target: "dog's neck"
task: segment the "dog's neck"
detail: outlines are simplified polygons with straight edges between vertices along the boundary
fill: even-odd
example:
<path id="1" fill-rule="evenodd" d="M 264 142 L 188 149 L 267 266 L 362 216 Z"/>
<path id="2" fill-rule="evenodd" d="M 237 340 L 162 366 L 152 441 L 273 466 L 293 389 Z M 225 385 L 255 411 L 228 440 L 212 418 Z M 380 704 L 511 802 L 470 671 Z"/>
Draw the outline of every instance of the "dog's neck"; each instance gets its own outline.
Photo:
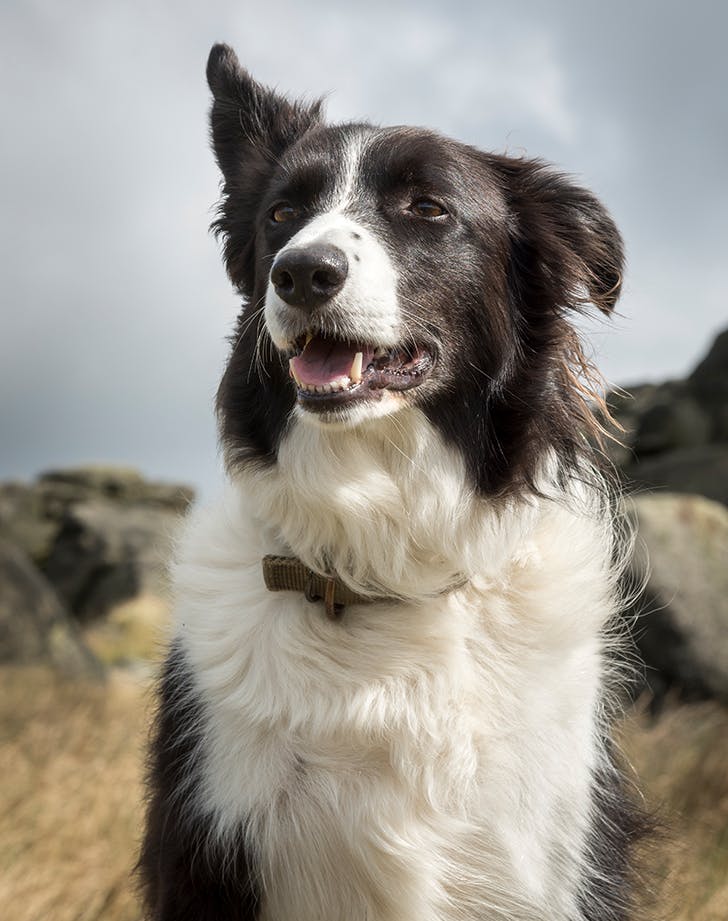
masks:
<path id="1" fill-rule="evenodd" d="M 469 486 L 462 457 L 446 444 L 420 411 L 408 409 L 354 428 L 334 429 L 295 418 L 279 448 L 277 464 L 265 469 L 249 470 L 241 474 L 254 515 L 273 535 L 272 552 L 290 553 L 314 570 L 333 572 L 358 592 L 391 595 L 415 599 L 437 593 L 474 572 L 495 577 L 522 552 L 537 515 L 538 501 L 519 499 L 517 512 L 507 503 L 494 504 L 476 495 Z"/>

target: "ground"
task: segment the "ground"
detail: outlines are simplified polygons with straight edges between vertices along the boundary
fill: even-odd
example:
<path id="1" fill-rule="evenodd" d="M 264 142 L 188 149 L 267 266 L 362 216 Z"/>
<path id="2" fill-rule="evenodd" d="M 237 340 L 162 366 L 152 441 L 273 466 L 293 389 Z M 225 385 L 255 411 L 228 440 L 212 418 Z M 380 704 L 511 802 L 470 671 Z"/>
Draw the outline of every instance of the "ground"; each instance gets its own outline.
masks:
<path id="1" fill-rule="evenodd" d="M 105 686 L 69 681 L 40 668 L 0 668 L 0 900 L 5 918 L 21 921 L 141 921 L 131 873 L 140 836 L 144 744 L 153 701 L 148 680 L 117 669 Z M 728 916 L 728 711 L 714 704 L 669 705 L 655 721 L 642 710 L 627 718 L 621 736 L 623 752 L 633 766 L 650 809 L 658 811 L 664 829 L 645 855 L 644 884 L 647 915 L 655 921 L 724 921 Z"/>

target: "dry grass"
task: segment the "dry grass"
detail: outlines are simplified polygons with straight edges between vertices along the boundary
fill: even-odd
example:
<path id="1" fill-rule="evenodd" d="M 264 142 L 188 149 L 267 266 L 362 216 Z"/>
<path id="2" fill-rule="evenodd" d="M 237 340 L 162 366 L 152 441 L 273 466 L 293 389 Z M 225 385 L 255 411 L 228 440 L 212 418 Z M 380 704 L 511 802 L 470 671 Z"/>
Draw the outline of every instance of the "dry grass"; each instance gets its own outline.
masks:
<path id="1" fill-rule="evenodd" d="M 131 875 L 141 816 L 141 759 L 145 734 L 145 696 L 137 685 L 117 676 L 106 687 L 61 681 L 42 669 L 4 669 L 0 669 L 0 902 L 3 918 L 18 921 L 138 921 L 140 914 L 135 899 Z"/>
<path id="2" fill-rule="evenodd" d="M 664 826 L 664 832 L 652 845 L 645 857 L 645 880 L 653 891 L 648 893 L 646 906 L 655 921 L 726 921 L 728 917 L 728 711 L 712 703 L 669 707 L 655 722 L 643 715 L 635 715 L 624 725 L 623 748 L 636 770 L 649 807 Z"/>
<path id="3" fill-rule="evenodd" d="M 0 669 L 0 896 L 3 919 L 25 921 L 140 921 L 131 876 L 141 820 L 141 761 L 150 701 L 144 686 L 117 674 L 106 688 L 64 682 L 41 669 Z M 713 705 L 670 708 L 655 724 L 635 715 L 624 728 L 623 747 L 641 776 L 650 804 L 663 803 L 663 815 L 672 825 L 670 837 L 658 842 L 645 874 L 654 890 L 650 897 L 653 916 L 660 921 L 724 921 L 728 916 L 728 712 Z"/>
<path id="4" fill-rule="evenodd" d="M 107 666 L 139 666 L 158 661 L 164 650 L 169 627 L 169 604 L 166 599 L 150 594 L 143 594 L 117 605 L 103 618 L 86 627 L 83 633 L 84 640 L 95 655 Z"/>

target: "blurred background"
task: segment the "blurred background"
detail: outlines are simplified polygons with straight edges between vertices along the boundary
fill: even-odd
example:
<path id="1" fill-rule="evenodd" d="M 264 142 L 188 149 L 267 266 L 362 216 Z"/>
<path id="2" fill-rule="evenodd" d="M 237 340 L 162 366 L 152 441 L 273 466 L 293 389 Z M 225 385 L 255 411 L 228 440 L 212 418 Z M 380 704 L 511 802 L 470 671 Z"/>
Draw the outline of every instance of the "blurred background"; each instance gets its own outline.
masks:
<path id="1" fill-rule="evenodd" d="M 205 60 L 212 42 L 226 40 L 259 79 L 293 94 L 327 95 L 330 118 L 427 125 L 491 150 L 541 156 L 567 170 L 603 198 L 624 233 L 630 262 L 617 323 L 592 329 L 598 360 L 609 379 L 622 385 L 685 374 L 702 356 L 727 317 L 723 272 L 728 241 L 728 211 L 725 35 L 728 13 L 716 2 L 529 2 L 519 4 L 374 0 L 352 5 L 330 2 L 187 2 L 4 0 L 0 46 L 3 76 L 2 187 L 3 319 L 0 370 L 0 417 L 3 433 L 0 476 L 26 476 L 50 465 L 109 458 L 132 463 L 153 476 L 178 476 L 206 489 L 215 487 L 219 471 L 210 409 L 238 302 L 220 267 L 216 243 L 207 233 L 218 191 L 218 175 L 207 144 Z"/>
<path id="2" fill-rule="evenodd" d="M 583 324 L 592 355 L 611 385 L 610 406 L 627 431 L 611 452 L 636 493 L 631 508 L 653 567 L 646 591 L 626 622 L 645 662 L 634 681 L 622 746 L 651 808 L 662 811 L 668 831 L 647 857 L 646 903 L 655 918 L 703 921 L 728 918 L 728 332 L 724 277 L 728 247 L 728 57 L 725 53 L 728 8 L 715 2 L 556 0 L 552 3 L 434 2 L 301 3 L 72 0 L 5 0 L 0 8 L 2 308 L 0 331 L 0 664 L 0 903 L 13 921 L 139 920 L 130 873 L 139 832 L 141 759 L 149 708 L 149 683 L 167 615 L 166 565 L 173 529 L 194 497 L 215 495 L 222 478 L 211 406 L 239 303 L 222 270 L 217 245 L 207 231 L 218 194 L 218 177 L 208 145 L 205 62 L 211 43 L 227 41 L 258 79 L 293 95 L 326 96 L 330 119 L 423 124 L 493 151 L 544 157 L 575 176 L 607 203 L 625 237 L 630 264 L 616 319 Z M 632 563 L 636 579 L 647 572 L 642 551 Z"/>

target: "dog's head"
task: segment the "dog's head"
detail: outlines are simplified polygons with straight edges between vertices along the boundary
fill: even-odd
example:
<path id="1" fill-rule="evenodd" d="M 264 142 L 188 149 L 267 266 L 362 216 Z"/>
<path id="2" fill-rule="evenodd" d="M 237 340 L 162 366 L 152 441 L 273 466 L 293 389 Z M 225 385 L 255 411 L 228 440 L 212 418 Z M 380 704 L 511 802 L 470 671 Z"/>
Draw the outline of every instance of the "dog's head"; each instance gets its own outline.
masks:
<path id="1" fill-rule="evenodd" d="M 227 46 L 213 47 L 207 69 L 214 100 L 211 117 L 213 147 L 225 182 L 216 230 L 223 236 L 227 272 L 246 300 L 218 400 L 223 440 L 232 463 L 275 462 L 279 442 L 290 423 L 346 428 L 415 407 L 462 453 L 475 487 L 489 495 L 502 494 L 532 483 L 543 455 L 553 449 L 566 462 L 578 460 L 591 419 L 587 389 L 577 373 L 584 362 L 571 321 L 575 312 L 591 304 L 608 314 L 619 295 L 623 250 L 617 229 L 602 205 L 590 194 L 540 162 L 485 153 L 427 130 L 362 124 L 326 125 L 319 103 L 292 102 L 253 81 Z"/>

